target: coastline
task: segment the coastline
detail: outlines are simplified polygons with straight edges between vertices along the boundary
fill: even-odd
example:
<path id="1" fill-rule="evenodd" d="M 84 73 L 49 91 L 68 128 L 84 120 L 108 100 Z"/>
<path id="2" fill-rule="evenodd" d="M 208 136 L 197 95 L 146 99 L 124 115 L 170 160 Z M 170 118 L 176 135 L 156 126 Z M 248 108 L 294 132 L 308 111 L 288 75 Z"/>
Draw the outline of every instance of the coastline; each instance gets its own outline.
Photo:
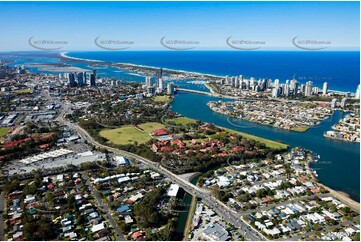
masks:
<path id="1" fill-rule="evenodd" d="M 313 175 L 312 170 L 312 169 L 310 166 L 311 161 L 308 160 L 305 165 L 306 165 L 306 169 L 309 174 L 311 175 L 313 182 L 317 184 L 318 186 L 322 186 L 329 191 L 331 195 L 338 199 L 342 202 L 344 203 L 352 209 L 357 212 L 360 213 L 360 203 L 354 200 L 350 197 L 350 195 L 345 192 L 341 191 L 337 191 L 319 182 L 317 178 Z"/>
<path id="2" fill-rule="evenodd" d="M 65 51 L 58 54 L 65 59 L 71 59 L 79 61 L 84 61 L 96 63 L 96 62 L 101 63 L 111 63 L 111 66 L 118 67 L 117 64 L 120 65 L 125 65 L 131 67 L 145 68 L 152 69 L 156 69 L 161 68 L 165 71 L 174 72 L 181 74 L 189 74 L 213 78 L 220 78 L 222 79 L 226 77 L 225 75 L 219 75 L 204 73 L 199 72 L 182 70 L 178 69 L 165 68 L 157 66 L 152 66 L 122 62 L 114 62 L 106 61 L 91 59 L 72 57 L 67 55 L 70 51 Z M 343 91 L 330 89 L 329 91 L 332 92 L 343 94 L 350 92 L 351 94 L 355 94 L 354 90 Z M 228 98 L 232 98 L 232 97 L 228 96 L 224 96 L 216 92 L 211 88 L 207 86 L 208 82 L 207 84 L 203 84 L 208 88 L 209 88 L 211 93 L 220 95 L 221 97 Z M 237 97 L 233 97 L 234 98 L 232 99 L 237 99 Z M 323 87 L 318 87 L 321 88 Z"/>
<path id="3" fill-rule="evenodd" d="M 333 137 L 326 134 L 323 134 L 324 137 L 329 139 L 334 140 L 341 141 L 349 143 L 359 143 L 361 142 L 354 141 L 346 140 L 342 138 Z"/>
<path id="4" fill-rule="evenodd" d="M 69 59 L 77 60 L 81 61 L 96 62 L 100 62 L 105 63 L 105 61 L 103 61 L 91 59 L 78 58 L 74 57 L 67 56 L 66 54 L 70 52 L 61 52 L 60 55 L 61 57 Z"/>
<path id="5" fill-rule="evenodd" d="M 246 133 L 239 131 L 231 129 L 216 125 L 218 127 L 225 130 L 230 133 L 235 133 L 240 135 L 247 139 L 255 140 L 260 142 L 263 143 L 270 148 L 281 149 L 288 149 L 289 147 L 289 145 L 276 141 L 267 139 L 257 136 Z"/>
<path id="6" fill-rule="evenodd" d="M 82 61 L 96 62 L 107 63 L 111 63 L 111 65 L 117 67 L 116 65 L 124 65 L 132 67 L 144 68 L 153 69 L 157 69 L 161 67 L 137 64 L 122 62 L 109 62 L 98 60 L 81 58 L 71 57 L 66 54 L 70 52 L 63 52 L 59 54 L 61 57 L 75 60 Z M 199 75 L 202 76 L 216 78 L 225 78 L 225 76 L 222 76 L 204 73 L 199 72 L 195 72 L 177 69 L 165 68 L 161 68 L 165 71 L 176 72 L 176 73 L 185 74 Z"/>

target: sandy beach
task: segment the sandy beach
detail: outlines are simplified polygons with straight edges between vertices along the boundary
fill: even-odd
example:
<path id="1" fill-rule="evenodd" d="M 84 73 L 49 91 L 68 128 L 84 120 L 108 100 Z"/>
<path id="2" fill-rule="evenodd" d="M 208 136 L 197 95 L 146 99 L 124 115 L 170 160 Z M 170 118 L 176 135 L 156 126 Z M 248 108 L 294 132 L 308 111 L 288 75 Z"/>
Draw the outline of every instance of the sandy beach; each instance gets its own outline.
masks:
<path id="1" fill-rule="evenodd" d="M 197 72 L 193 72 L 189 71 L 181 70 L 166 68 L 161 68 L 166 72 L 173 72 L 179 74 L 188 74 L 199 76 L 201 76 L 213 78 L 226 78 L 223 76 L 221 76 L 203 73 Z M 136 64 L 119 62 L 115 62 L 110 65 L 117 67 L 117 65 L 123 65 L 131 67 L 142 68 L 153 69 L 157 69 L 160 67 Z M 72 57 L 65 55 L 69 52 L 64 52 L 60 53 L 60 55 L 61 57 L 75 60 L 91 62 L 96 62 L 107 63 L 107 62 L 99 60 L 88 59 Z"/>

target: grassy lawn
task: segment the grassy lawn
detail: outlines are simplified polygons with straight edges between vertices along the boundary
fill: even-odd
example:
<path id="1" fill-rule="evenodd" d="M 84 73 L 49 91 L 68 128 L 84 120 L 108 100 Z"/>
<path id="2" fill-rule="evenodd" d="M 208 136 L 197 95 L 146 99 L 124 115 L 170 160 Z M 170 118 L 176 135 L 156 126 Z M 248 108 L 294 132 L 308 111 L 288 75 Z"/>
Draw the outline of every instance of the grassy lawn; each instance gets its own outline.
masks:
<path id="1" fill-rule="evenodd" d="M 0 128 L 0 137 L 4 136 L 4 135 L 8 132 L 9 128 L 4 127 L 6 128 Z"/>
<path id="2" fill-rule="evenodd" d="M 275 149 L 282 148 L 287 148 L 288 146 L 289 145 L 278 142 L 270 140 L 256 136 L 241 132 L 237 131 L 222 127 L 219 127 L 226 130 L 227 132 L 232 133 L 238 134 L 246 138 L 251 140 L 252 139 L 260 142 L 265 144 L 267 147 L 272 148 L 277 148 Z"/>
<path id="3" fill-rule="evenodd" d="M 185 125 L 189 123 L 195 122 L 196 120 L 190 118 L 184 117 L 179 117 L 177 118 L 171 119 L 167 119 L 166 122 L 172 121 L 173 122 L 177 125 Z"/>
<path id="4" fill-rule="evenodd" d="M 190 231 L 190 227 L 192 222 L 192 219 L 194 215 L 196 208 L 198 198 L 194 196 L 193 195 L 188 215 L 185 228 L 184 235 L 183 239 L 184 241 L 189 240 L 188 237 Z"/>
<path id="5" fill-rule="evenodd" d="M 30 89 L 22 89 L 20 90 L 14 90 L 13 93 L 20 94 L 30 93 L 33 91 Z"/>
<path id="6" fill-rule="evenodd" d="M 307 131 L 309 128 L 309 126 L 299 126 L 301 127 L 296 127 L 291 129 L 292 131 L 303 132 Z"/>
<path id="7" fill-rule="evenodd" d="M 156 102 L 166 102 L 170 101 L 170 96 L 156 96 L 152 98 L 154 99 L 153 100 Z"/>
<path id="8" fill-rule="evenodd" d="M 165 125 L 164 125 L 160 123 L 152 122 L 147 122 L 149 123 L 140 124 L 139 127 L 140 127 L 145 131 L 141 131 L 135 128 L 134 126 L 130 125 L 126 125 L 119 128 L 113 129 L 104 129 L 100 131 L 100 135 L 106 138 L 111 142 L 115 144 L 133 144 L 136 140 L 139 144 L 144 143 L 145 143 L 151 139 L 150 134 L 153 130 L 158 129 L 165 128 Z"/>

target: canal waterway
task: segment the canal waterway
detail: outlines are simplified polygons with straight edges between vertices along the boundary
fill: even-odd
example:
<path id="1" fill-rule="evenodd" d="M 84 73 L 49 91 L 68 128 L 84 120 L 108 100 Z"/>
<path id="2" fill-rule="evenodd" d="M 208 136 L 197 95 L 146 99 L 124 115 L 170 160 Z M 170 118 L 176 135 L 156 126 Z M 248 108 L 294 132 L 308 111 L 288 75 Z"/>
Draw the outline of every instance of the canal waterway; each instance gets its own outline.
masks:
<path id="1" fill-rule="evenodd" d="M 335 111 L 331 117 L 323 121 L 318 125 L 311 128 L 305 132 L 301 132 L 289 131 L 275 128 L 265 125 L 258 124 L 243 120 L 238 120 L 232 119 L 232 122 L 238 126 L 231 125 L 227 120 L 227 116 L 213 112 L 209 108 L 206 104 L 210 101 L 233 101 L 228 99 L 209 96 L 191 93 L 179 92 L 174 99 L 171 110 L 191 118 L 218 125 L 272 140 L 280 141 L 293 147 L 298 146 L 314 151 L 321 157 L 317 163 L 312 163 L 311 167 L 317 171 L 319 181 L 335 190 L 341 191 L 349 194 L 351 198 L 359 202 L 360 198 L 360 144 L 330 139 L 323 136 L 324 131 L 331 130 L 331 126 L 338 122 L 340 118 L 346 115 L 341 111 Z"/>

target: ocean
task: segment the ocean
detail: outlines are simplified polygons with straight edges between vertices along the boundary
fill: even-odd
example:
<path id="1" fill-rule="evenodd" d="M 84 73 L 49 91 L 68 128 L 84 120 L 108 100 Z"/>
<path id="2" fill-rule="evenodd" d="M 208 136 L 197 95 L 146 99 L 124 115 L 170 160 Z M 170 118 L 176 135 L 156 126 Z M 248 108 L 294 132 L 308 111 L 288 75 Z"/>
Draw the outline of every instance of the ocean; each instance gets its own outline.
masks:
<path id="1" fill-rule="evenodd" d="M 329 90 L 348 91 L 354 93 L 360 81 L 360 52 L 352 51 L 347 52 L 335 51 L 334 52 L 328 51 L 117 51 L 95 51 L 91 52 L 69 52 L 65 54 L 70 57 L 98 60 L 110 62 L 119 62 L 181 70 L 225 76 L 226 75 L 233 76 L 242 74 L 245 77 L 279 79 L 282 84 L 288 79 L 291 80 L 294 76 L 301 84 L 312 80 L 314 85 L 322 88 L 323 83 L 328 82 Z"/>

